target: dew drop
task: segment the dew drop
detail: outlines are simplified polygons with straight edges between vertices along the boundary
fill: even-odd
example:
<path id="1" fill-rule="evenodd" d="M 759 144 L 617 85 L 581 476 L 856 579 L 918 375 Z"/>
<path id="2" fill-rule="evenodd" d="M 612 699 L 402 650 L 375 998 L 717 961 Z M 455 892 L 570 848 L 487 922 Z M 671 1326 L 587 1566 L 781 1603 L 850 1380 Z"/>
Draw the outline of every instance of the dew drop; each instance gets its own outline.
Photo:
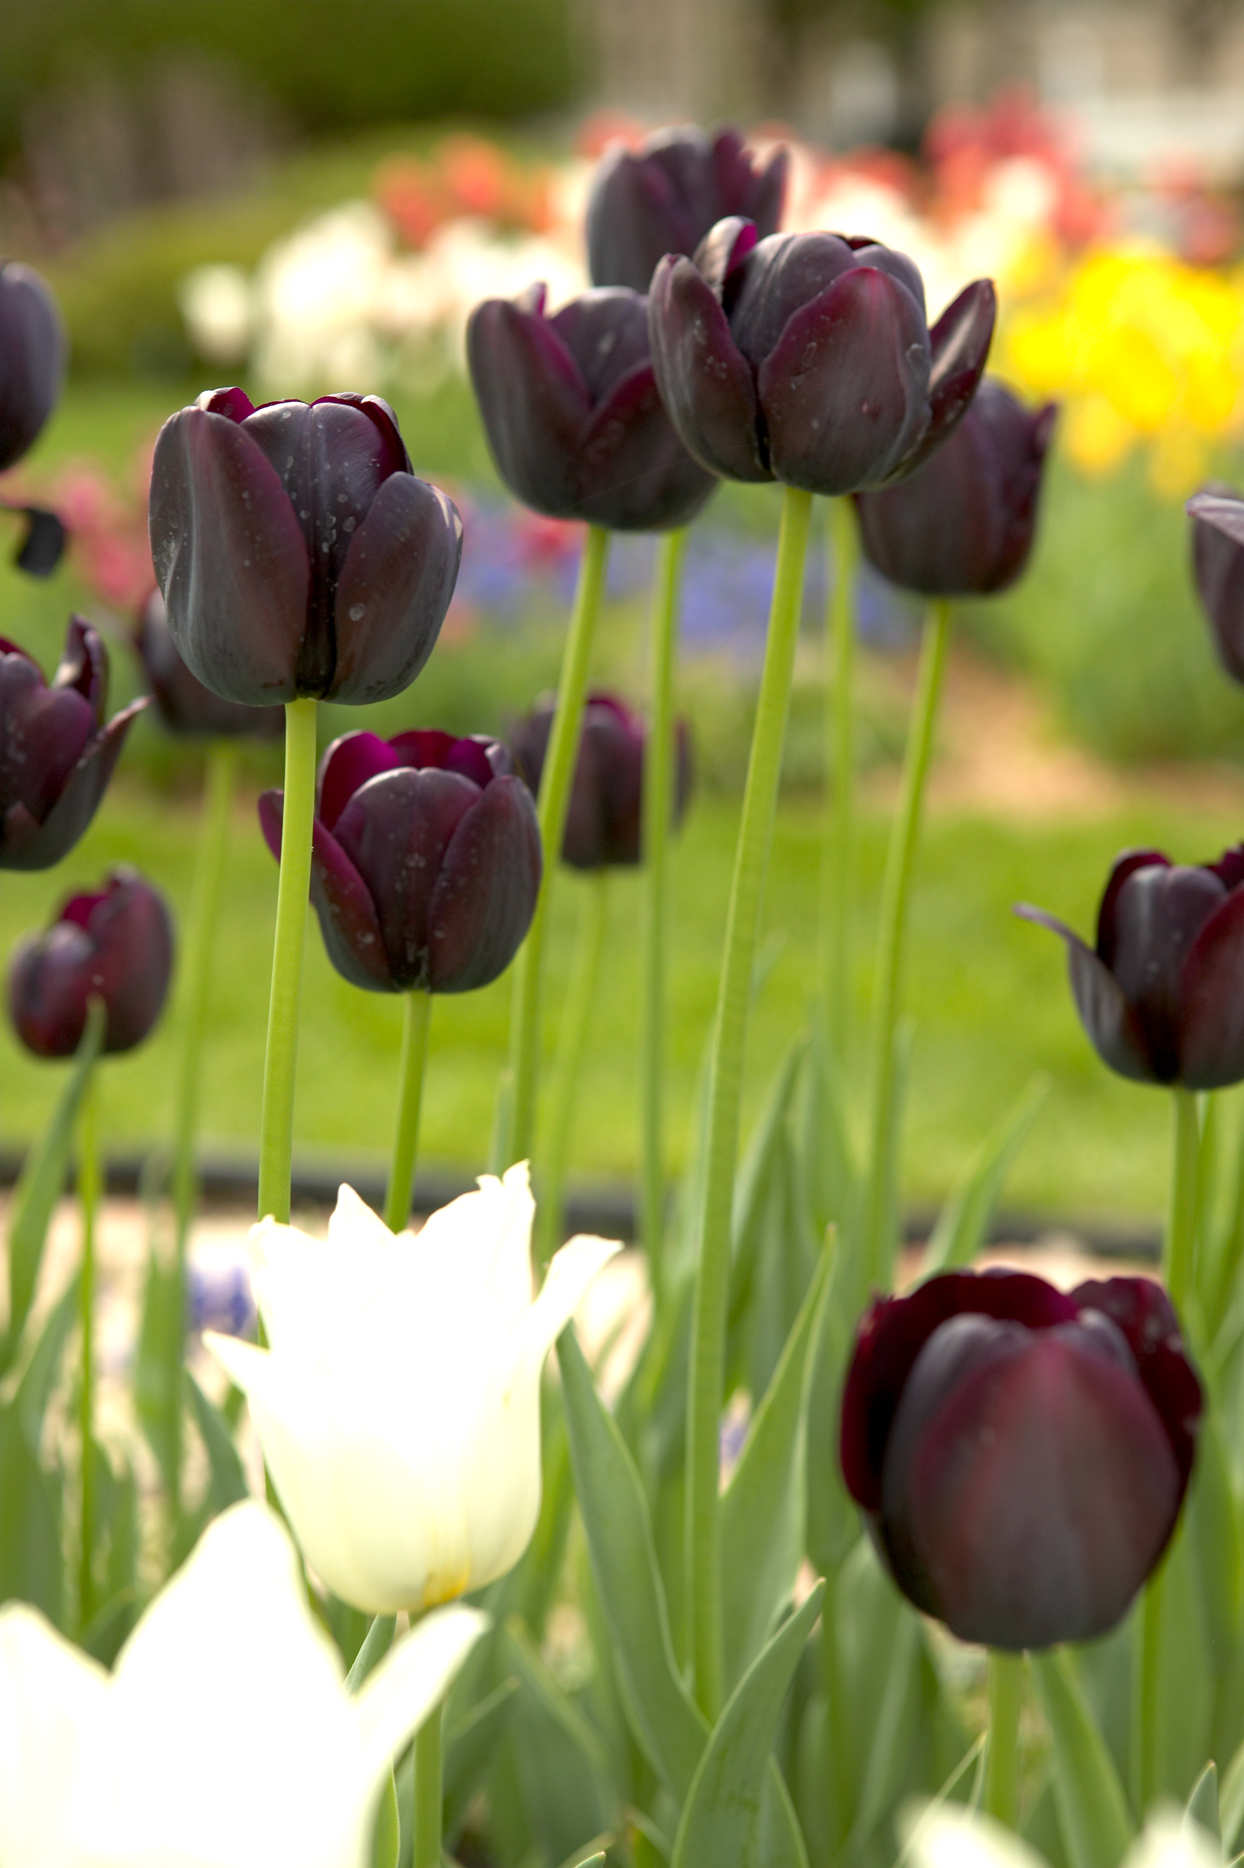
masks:
<path id="1" fill-rule="evenodd" d="M 353 622 L 357 622 L 361 621 L 365 614 L 365 605 L 360 602 L 350 606 L 348 613 L 349 620 Z"/>

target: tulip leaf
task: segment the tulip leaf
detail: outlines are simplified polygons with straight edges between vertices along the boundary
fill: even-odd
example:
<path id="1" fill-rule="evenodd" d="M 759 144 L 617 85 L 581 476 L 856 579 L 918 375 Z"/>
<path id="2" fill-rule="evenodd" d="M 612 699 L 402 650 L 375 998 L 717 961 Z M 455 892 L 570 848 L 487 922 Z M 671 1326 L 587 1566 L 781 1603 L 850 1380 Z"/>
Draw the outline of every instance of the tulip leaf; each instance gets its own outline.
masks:
<path id="1" fill-rule="evenodd" d="M 1030 1655 L 1031 1667 L 1051 1737 L 1054 1798 L 1070 1868 L 1119 1868 L 1135 1832 L 1119 1778 L 1088 1704 L 1071 1653 L 1064 1647 Z"/>
<path id="2" fill-rule="evenodd" d="M 568 1858 L 565 1868 L 599 1868 L 606 1860 L 606 1850 L 600 1850 L 581 1859 L 576 1852 L 573 1858 Z"/>
<path id="3" fill-rule="evenodd" d="M 901 1602 L 882 1677 L 883 1689 L 865 1756 L 866 1761 L 853 1828 L 854 1844 L 861 1848 L 891 1806 L 910 1748 L 910 1737 L 920 1710 L 920 1628 L 917 1617 Z"/>
<path id="4" fill-rule="evenodd" d="M 806 1860 L 801 1838 L 771 1754 L 778 1718 L 808 1635 L 820 1610 L 825 1585 L 819 1583 L 801 1607 L 781 1626 L 735 1690 L 711 1735 L 684 1806 L 674 1849 L 673 1868 L 776 1868 L 777 1863 Z"/>
<path id="5" fill-rule="evenodd" d="M 814 1021 L 806 1072 L 802 1114 L 802 1165 L 812 1225 L 818 1237 L 830 1224 L 842 1227 L 850 1219 L 859 1189 L 859 1176 L 844 1106 L 842 1069 L 822 1018 Z"/>
<path id="6" fill-rule="evenodd" d="M 521 1621 L 513 1617 L 506 1625 L 506 1645 L 521 1679 L 522 1708 L 511 1726 L 520 1791 L 530 1831 L 548 1860 L 562 1860 L 590 1845 L 588 1839 L 616 1826 L 620 1813 L 612 1788 L 609 1762 L 604 1747 L 579 1706 L 565 1693 L 542 1660 Z"/>
<path id="7" fill-rule="evenodd" d="M 1219 1800 L 1221 1838 L 1225 1851 L 1235 1847 L 1244 1828 L 1244 1741 L 1242 1741 L 1223 1776 Z"/>
<path id="8" fill-rule="evenodd" d="M 641 1749 L 680 1805 L 689 1791 L 707 1736 L 706 1725 L 676 1667 L 646 1500 L 637 1469 L 616 1424 L 600 1400 L 572 1327 L 558 1341 L 572 1470 L 602 1613 L 607 1624 L 629 1718 Z"/>
<path id="9" fill-rule="evenodd" d="M 1041 1073 L 1030 1080 L 1020 1097 L 973 1153 L 962 1176 L 943 1207 L 921 1263 L 921 1275 L 968 1265 L 984 1244 L 1002 1186 L 1048 1094 L 1051 1079 Z"/>
<path id="10" fill-rule="evenodd" d="M 518 1689 L 518 1679 L 511 1677 L 504 1680 L 489 1695 L 472 1706 L 469 1712 L 447 1728 L 444 1755 L 445 1832 L 448 1837 L 456 1837 L 480 1777 L 497 1748 Z"/>
<path id="11" fill-rule="evenodd" d="M 816 1340 L 831 1260 L 827 1245 L 769 1388 L 757 1411 L 721 1507 L 723 1625 L 727 1690 L 731 1690 L 764 1644 L 779 1609 L 790 1599 L 804 1546 L 804 1448 L 809 1344 Z"/>
<path id="12" fill-rule="evenodd" d="M 86 1023 L 73 1066 L 49 1126 L 27 1154 L 16 1189 L 8 1241 L 9 1275 L 9 1323 L 0 1358 L 0 1367 L 7 1368 L 14 1362 L 36 1289 L 48 1228 L 55 1205 L 65 1188 L 75 1125 L 94 1063 L 102 1045 L 106 1015 L 102 999 L 93 997 L 89 1002 Z"/>
<path id="13" fill-rule="evenodd" d="M 13 1403 L 32 1454 L 38 1455 L 46 1411 L 59 1376 L 61 1358 L 78 1316 L 80 1276 L 76 1273 L 50 1312 L 19 1382 Z"/>
<path id="14" fill-rule="evenodd" d="M 247 1496 L 248 1492 L 243 1467 L 226 1420 L 205 1394 L 191 1372 L 186 1370 L 186 1380 L 192 1413 L 206 1450 L 209 1466 L 209 1483 L 204 1509 L 206 1519 L 210 1520 Z"/>
<path id="15" fill-rule="evenodd" d="M 153 1248 L 149 1254 L 141 1320 L 134 1362 L 134 1402 L 140 1425 L 154 1454 L 168 1495 L 175 1498 L 179 1495 L 182 1442 L 182 1418 L 185 1394 L 182 1378 L 185 1332 L 185 1308 L 181 1277 L 175 1264 L 165 1266 Z"/>
<path id="16" fill-rule="evenodd" d="M 743 1307 L 750 1286 L 762 1232 L 774 1166 L 801 1067 L 808 1051 L 808 1040 L 801 1036 L 791 1041 L 781 1061 L 739 1165 L 733 1198 L 731 1308 Z"/>
<path id="17" fill-rule="evenodd" d="M 64 1588 L 61 1521 L 62 1503 L 59 1476 L 44 1472 L 27 1437 L 18 1405 L 0 1407 L 0 1601 L 16 1598 L 34 1604 L 57 1627 L 63 1626 Z"/>
<path id="18" fill-rule="evenodd" d="M 345 1689 L 348 1694 L 355 1695 L 375 1668 L 388 1652 L 393 1643 L 396 1625 L 395 1615 L 375 1615 L 346 1676 Z"/>
<path id="19" fill-rule="evenodd" d="M 396 1786 L 393 1772 L 390 1768 L 380 1792 L 374 1820 L 371 1855 L 371 1868 L 398 1868 L 401 1850 L 400 1820 Z"/>
<path id="20" fill-rule="evenodd" d="M 1186 1816 L 1217 1840 L 1221 1840 L 1217 1766 L 1212 1760 L 1207 1763 L 1194 1784 L 1186 1805 Z"/>

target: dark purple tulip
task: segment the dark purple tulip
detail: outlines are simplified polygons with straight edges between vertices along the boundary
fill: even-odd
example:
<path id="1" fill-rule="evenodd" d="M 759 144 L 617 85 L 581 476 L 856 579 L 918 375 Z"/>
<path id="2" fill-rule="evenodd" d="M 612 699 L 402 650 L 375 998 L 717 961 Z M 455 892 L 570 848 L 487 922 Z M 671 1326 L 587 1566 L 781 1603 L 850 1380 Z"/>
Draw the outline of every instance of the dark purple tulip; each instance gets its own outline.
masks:
<path id="1" fill-rule="evenodd" d="M 1234 679 L 1244 684 L 1244 500 L 1230 488 L 1215 485 L 1196 494 L 1186 505 L 1192 521 L 1193 568 L 1198 589 L 1210 621 L 1218 651 L 1225 668 Z"/>
<path id="2" fill-rule="evenodd" d="M 1244 1079 L 1244 846 L 1230 848 L 1216 863 L 1196 866 L 1175 865 L 1159 850 L 1124 851 L 1115 861 L 1099 909 L 1095 951 L 1055 916 L 1025 905 L 1016 910 L 1023 917 L 1051 929 L 1066 942 L 1071 985 L 1081 1020 L 1098 1054 L 1113 1069 L 1131 1079 L 1198 1090 L 1219 1089 Z"/>
<path id="3" fill-rule="evenodd" d="M 860 1324 L 843 1394 L 840 1452 L 844 1477 L 900 1590 L 922 1611 L 940 1618 L 958 1637 L 1009 1651 L 1091 1639 L 1114 1627 L 1154 1567 L 1174 1528 L 1193 1464 L 1202 1400 L 1200 1381 L 1185 1352 L 1177 1318 L 1162 1287 L 1145 1277 L 1086 1282 L 1068 1294 L 1025 1272 L 954 1272 L 934 1276 L 906 1297 L 877 1299 Z"/>
<path id="4" fill-rule="evenodd" d="M 708 234 L 694 258 L 666 256 L 652 280 L 649 313 L 656 383 L 674 426 L 692 454 L 714 472 L 742 481 L 778 481 L 831 496 L 887 484 L 914 471 L 945 441 L 966 411 L 985 367 L 996 313 L 995 288 L 985 279 L 969 285 L 929 331 L 921 275 L 907 256 L 873 242 L 825 233 L 774 235 L 758 242 L 756 227 L 741 219 L 725 219 Z"/>
<path id="5" fill-rule="evenodd" d="M 615 696 L 598 692 L 590 694 L 586 705 L 562 848 L 562 860 L 578 869 L 591 870 L 607 866 L 633 866 L 641 862 L 642 780 L 647 724 Z M 554 712 L 552 704 L 538 706 L 509 733 L 509 742 L 517 765 L 534 794 L 538 791 Z M 685 720 L 676 725 L 676 759 L 673 822 L 677 825 L 684 815 L 691 788 L 691 756 L 689 732 Z"/>
<path id="6" fill-rule="evenodd" d="M 17 261 L 0 262 L 0 472 L 8 468 L 26 453 L 39 435 L 59 396 L 65 361 L 65 337 L 56 303 L 41 276 Z"/>
<path id="7" fill-rule="evenodd" d="M 140 658 L 162 723 L 178 735 L 220 737 L 245 735 L 279 737 L 284 731 L 284 711 L 278 706 L 258 708 L 222 698 L 203 685 L 181 657 L 168 626 L 164 600 L 158 588 L 153 590 L 140 614 L 133 644 Z"/>
<path id="8" fill-rule="evenodd" d="M 671 426 L 657 391 L 649 345 L 646 299 L 624 288 L 590 290 L 547 319 L 544 312 L 545 288 L 539 284 L 516 301 L 491 299 L 474 308 L 468 326 L 468 357 L 473 385 L 493 457 L 502 478 L 520 500 L 549 517 L 584 520 L 615 530 L 657 530 L 682 526 L 698 512 L 714 490 L 717 480 L 690 457 Z"/>
<path id="9" fill-rule="evenodd" d="M 155 449 L 148 514 L 153 558 L 176 647 L 199 680 L 223 698 L 254 707 L 314 695 L 359 704 L 395 696 L 419 674 L 436 641 L 453 592 L 462 545 L 458 511 L 442 492 L 415 477 L 392 410 L 376 396 L 342 395 L 253 406 L 240 389 L 207 392 L 164 424 Z"/>
<path id="10" fill-rule="evenodd" d="M 107 652 L 96 631 L 77 615 L 69 621 L 63 658 L 49 686 L 37 662 L 18 646 L 0 637 L 0 869 L 37 870 L 52 867 L 74 846 L 91 821 L 118 760 L 129 727 L 148 702 L 144 696 L 104 723 L 108 672 Z"/>
<path id="11" fill-rule="evenodd" d="M 1031 412 L 995 378 L 984 379 L 960 423 L 932 461 L 897 485 L 855 495 L 863 548 L 870 562 L 891 582 L 925 596 L 983 595 L 1002 590 L 1016 580 L 1025 567 L 1033 541 L 1044 463 L 1058 407 L 1053 402 Z"/>
<path id="12" fill-rule="evenodd" d="M 369 732 L 356 730 L 334 741 L 320 763 L 313 837 L 311 895 L 329 957 L 338 972 L 354 985 L 373 991 L 455 993 L 484 986 L 500 975 L 517 952 L 534 914 L 542 867 L 540 836 L 534 804 L 504 745 L 483 737 L 457 738 L 438 731 L 408 731 L 387 742 Z M 280 854 L 284 793 L 270 790 L 259 801 L 261 827 L 274 856 Z"/>
<path id="13" fill-rule="evenodd" d="M 698 128 L 682 127 L 654 133 L 634 152 L 620 145 L 606 152 L 596 171 L 587 208 L 587 240 L 591 280 L 595 286 L 624 286 L 646 294 L 656 266 L 666 253 L 693 254 L 709 230 L 724 217 L 739 216 L 755 223 L 762 238 L 775 232 L 781 220 L 790 154 L 782 148 L 761 163 L 750 156 L 738 131 L 727 126 L 710 139 Z"/>
<path id="14" fill-rule="evenodd" d="M 65 1057 L 75 1053 L 84 1031 L 90 998 L 101 997 L 106 1009 L 104 1053 L 120 1053 L 132 1049 L 146 1037 L 161 1013 L 171 976 L 173 953 L 172 923 L 162 896 L 129 867 L 114 868 L 102 891 L 70 897 L 45 933 L 27 937 L 14 952 L 8 983 L 9 1011 L 19 1037 L 29 1050 L 42 1057 Z"/>

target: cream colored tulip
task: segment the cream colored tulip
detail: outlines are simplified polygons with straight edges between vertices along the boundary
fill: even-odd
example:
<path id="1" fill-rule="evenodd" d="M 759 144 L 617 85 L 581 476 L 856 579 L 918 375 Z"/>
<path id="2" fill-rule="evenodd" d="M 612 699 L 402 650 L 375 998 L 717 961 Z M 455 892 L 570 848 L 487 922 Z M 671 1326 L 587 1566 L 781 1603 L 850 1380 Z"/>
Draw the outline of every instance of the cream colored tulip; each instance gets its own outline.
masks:
<path id="1" fill-rule="evenodd" d="M 393 1234 L 349 1187 L 343 1187 L 324 1242 L 267 1219 L 250 1233 L 255 1293 L 269 1348 L 207 1333 L 203 1339 L 248 1399 L 274 1486 L 309 1564 L 340 1599 L 373 1613 L 423 1609 L 488 1583 L 513 1567 L 532 1537 L 540 1502 L 539 1386 L 546 1354 L 617 1242 L 575 1237 L 556 1254 L 534 1302 L 530 1244 L 534 1207 L 525 1163 L 433 1214 L 418 1233 Z"/>
<path id="2" fill-rule="evenodd" d="M 904 1856 L 913 1868 L 1049 1868 L 1046 1860 L 1013 1832 L 959 1804 L 911 1805 L 899 1826 L 906 1832 Z M 1120 1868 L 1222 1868 L 1223 1851 L 1206 1831 L 1175 1807 L 1153 1811 L 1144 1830 L 1129 1849 Z"/>
<path id="3" fill-rule="evenodd" d="M 0 1613 L 0 1860 L 6 1868 L 275 1868 L 366 1868 L 379 1787 L 395 1755 L 441 1699 L 488 1618 L 464 1606 L 441 1610 L 397 1643 L 353 1698 L 344 1691 L 340 1659 L 307 1604 L 296 1554 L 286 1529 L 265 1505 L 246 1501 L 210 1524 L 188 1562 L 145 1611 L 110 1675 L 57 1634 L 37 1610 L 10 1602 Z"/>

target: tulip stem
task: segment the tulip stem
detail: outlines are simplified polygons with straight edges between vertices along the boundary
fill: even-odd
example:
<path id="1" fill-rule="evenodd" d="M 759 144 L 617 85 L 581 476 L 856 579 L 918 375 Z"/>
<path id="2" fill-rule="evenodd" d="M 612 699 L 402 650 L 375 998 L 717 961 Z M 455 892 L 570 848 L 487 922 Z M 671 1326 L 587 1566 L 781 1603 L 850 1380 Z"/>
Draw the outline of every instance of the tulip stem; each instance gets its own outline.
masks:
<path id="1" fill-rule="evenodd" d="M 543 1266 L 562 1243 L 565 1162 L 587 1032 L 596 997 L 609 907 L 609 868 L 601 867 L 588 878 L 583 893 L 580 924 L 572 970 L 568 981 L 551 1083 L 547 1137 L 541 1150 L 542 1165 L 539 1190 L 538 1259 Z"/>
<path id="2" fill-rule="evenodd" d="M 869 1280 L 883 1290 L 891 1288 L 894 1229 L 891 1194 L 896 1162 L 895 1111 L 896 1086 L 895 1033 L 899 1015 L 911 889 L 950 633 L 950 606 L 944 598 L 932 602 L 925 623 L 917 689 L 907 741 L 900 806 L 892 827 L 882 893 L 872 1040 L 872 1091 L 870 1172 L 865 1237 Z"/>
<path id="3" fill-rule="evenodd" d="M 443 1708 L 439 1705 L 415 1734 L 414 1745 L 413 1868 L 441 1868 L 442 1854 L 443 1764 Z"/>
<path id="4" fill-rule="evenodd" d="M 591 650 L 603 592 L 610 534 L 602 527 L 588 526 L 570 625 L 564 652 L 557 700 L 539 790 L 538 811 L 543 853 L 543 871 L 531 928 L 516 961 L 511 1020 L 509 1082 L 504 1086 L 495 1146 L 497 1171 L 531 1155 L 534 1134 L 539 1055 L 542 969 L 551 885 L 562 846 L 584 710 Z"/>
<path id="5" fill-rule="evenodd" d="M 1172 1092 L 1173 1114 L 1173 1155 L 1168 1216 L 1163 1259 L 1163 1278 L 1176 1310 L 1181 1316 L 1193 1287 L 1195 1263 L 1197 1203 L 1200 1136 L 1196 1093 L 1176 1086 Z"/>
<path id="6" fill-rule="evenodd" d="M 79 1298 L 81 1361 L 79 1400 L 79 1434 L 81 1446 L 80 1499 L 79 1628 L 85 1631 L 94 1613 L 95 1458 L 94 1453 L 96 1226 L 100 1189 L 98 1102 L 97 1084 L 93 1067 L 83 1094 L 79 1127 L 79 1152 L 77 1187 L 81 1216 L 81 1260 Z"/>
<path id="7" fill-rule="evenodd" d="M 662 535 L 658 548 L 650 640 L 651 678 L 649 729 L 645 752 L 642 804 L 642 845 L 646 879 L 642 958 L 641 1093 L 641 1235 L 654 1285 L 659 1281 L 663 1242 L 665 1183 L 663 1152 L 662 1089 L 665 1036 L 666 943 L 668 924 L 668 847 L 674 798 L 675 730 L 673 700 L 679 598 L 687 537 L 686 527 Z"/>
<path id="8" fill-rule="evenodd" d="M 850 938 L 855 754 L 853 704 L 855 641 L 854 594 L 859 551 L 852 499 L 842 496 L 831 503 L 828 529 L 831 587 L 826 616 L 825 773 L 826 795 L 820 885 L 820 920 L 822 987 L 827 1024 L 839 1060 L 845 1055 L 848 1039 L 850 992 Z"/>
<path id="9" fill-rule="evenodd" d="M 399 1077 L 399 1104 L 385 1210 L 385 1223 L 393 1233 L 401 1232 L 410 1221 L 419 1134 L 421 1107 L 432 1003 L 432 993 L 416 989 L 406 993 Z"/>
<path id="10" fill-rule="evenodd" d="M 281 1224 L 289 1222 L 295 1074 L 306 918 L 309 895 L 315 790 L 317 702 L 312 696 L 285 704 L 285 776 L 281 852 L 260 1133 L 259 1218 L 272 1214 Z"/>
<path id="11" fill-rule="evenodd" d="M 1017 1829 L 1019 1809 L 1019 1729 L 1023 1689 L 1023 1655 L 992 1649 L 988 1657 L 988 1721 L 982 1801 L 983 1812 L 1008 1828 Z"/>
<path id="12" fill-rule="evenodd" d="M 718 1490 L 720 1417 L 723 1398 L 733 1190 L 737 1156 L 744 1047 L 751 1000 L 763 881 L 772 834 L 799 625 L 812 496 L 800 488 L 786 487 L 765 654 L 732 880 L 710 1063 L 705 1169 L 692 1327 L 687 1452 L 687 1557 L 696 1698 L 712 1722 L 722 1705 L 723 1678 Z"/>

